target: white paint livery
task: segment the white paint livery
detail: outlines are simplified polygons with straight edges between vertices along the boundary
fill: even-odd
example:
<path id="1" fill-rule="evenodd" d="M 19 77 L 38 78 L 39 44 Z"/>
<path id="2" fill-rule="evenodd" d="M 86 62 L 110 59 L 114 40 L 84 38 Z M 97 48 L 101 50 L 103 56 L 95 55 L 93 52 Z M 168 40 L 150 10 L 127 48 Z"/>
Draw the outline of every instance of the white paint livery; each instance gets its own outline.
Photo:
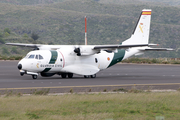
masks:
<path id="1" fill-rule="evenodd" d="M 38 74 L 41 74 L 41 76 L 48 77 L 58 74 L 62 76 L 63 79 L 67 76 L 72 79 L 73 74 L 84 75 L 85 79 L 89 77 L 94 78 L 96 77 L 96 73 L 109 67 L 133 55 L 138 55 L 143 54 L 144 51 L 168 51 L 174 49 L 160 48 L 153 48 L 149 47 L 157 44 L 148 44 L 149 38 L 150 29 L 151 9 L 143 9 L 133 33 L 131 37 L 127 40 L 118 45 L 51 45 L 31 44 L 11 43 L 7 43 L 7 45 L 30 47 L 37 49 L 28 53 L 26 57 L 21 60 L 18 64 L 18 69 L 20 69 L 20 74 L 23 75 L 25 74 L 32 75 L 33 79 L 37 78 Z"/>

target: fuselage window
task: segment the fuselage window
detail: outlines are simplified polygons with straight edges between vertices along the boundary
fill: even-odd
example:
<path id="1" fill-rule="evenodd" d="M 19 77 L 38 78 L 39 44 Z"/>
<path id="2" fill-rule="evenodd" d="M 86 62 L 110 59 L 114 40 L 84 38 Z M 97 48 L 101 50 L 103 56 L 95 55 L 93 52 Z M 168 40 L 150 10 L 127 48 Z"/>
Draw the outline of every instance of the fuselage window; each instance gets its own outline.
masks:
<path id="1" fill-rule="evenodd" d="M 59 60 L 62 61 L 62 59 Z"/>
<path id="2" fill-rule="evenodd" d="M 95 60 L 96 64 L 98 61 L 96 57 Z"/>
<path id="3" fill-rule="evenodd" d="M 32 59 L 33 59 L 35 55 L 31 55 L 27 58 Z"/>
<path id="4" fill-rule="evenodd" d="M 38 55 L 36 55 L 35 59 L 38 59 Z"/>
<path id="5" fill-rule="evenodd" d="M 43 58 L 40 54 L 39 57 L 40 60 L 43 59 Z"/>

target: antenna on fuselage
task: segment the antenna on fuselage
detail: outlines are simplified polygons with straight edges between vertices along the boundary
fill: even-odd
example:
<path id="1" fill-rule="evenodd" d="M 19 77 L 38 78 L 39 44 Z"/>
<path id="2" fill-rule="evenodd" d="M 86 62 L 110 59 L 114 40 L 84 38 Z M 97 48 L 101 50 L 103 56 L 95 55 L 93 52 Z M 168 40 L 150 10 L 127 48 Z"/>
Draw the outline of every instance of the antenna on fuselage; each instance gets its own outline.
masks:
<path id="1" fill-rule="evenodd" d="M 85 45 L 87 45 L 87 24 L 86 15 L 85 18 Z"/>

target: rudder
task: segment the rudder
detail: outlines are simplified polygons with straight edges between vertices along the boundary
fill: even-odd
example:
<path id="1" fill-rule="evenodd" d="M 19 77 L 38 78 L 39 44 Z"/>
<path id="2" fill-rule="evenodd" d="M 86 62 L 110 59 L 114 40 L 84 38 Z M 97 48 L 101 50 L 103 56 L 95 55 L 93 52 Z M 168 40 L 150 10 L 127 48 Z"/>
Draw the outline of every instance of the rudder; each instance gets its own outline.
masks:
<path id="1" fill-rule="evenodd" d="M 151 13 L 151 9 L 143 9 L 140 16 L 136 26 L 132 34 L 131 38 L 130 38 L 127 40 L 123 42 L 122 41 L 122 45 L 127 45 L 142 44 L 148 44 L 149 40 L 150 27 Z"/>

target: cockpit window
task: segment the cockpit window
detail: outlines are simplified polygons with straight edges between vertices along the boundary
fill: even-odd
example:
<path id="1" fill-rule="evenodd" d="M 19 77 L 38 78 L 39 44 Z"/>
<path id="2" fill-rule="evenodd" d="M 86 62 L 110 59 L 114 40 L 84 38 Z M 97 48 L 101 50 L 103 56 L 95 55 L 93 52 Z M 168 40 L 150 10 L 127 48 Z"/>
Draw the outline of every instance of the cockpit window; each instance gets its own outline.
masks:
<path id="1" fill-rule="evenodd" d="M 34 58 L 38 60 L 40 60 L 45 59 L 41 56 L 43 55 L 37 55 L 29 54 L 25 56 L 25 58 L 30 59 L 34 59 Z"/>
<path id="2" fill-rule="evenodd" d="M 28 54 L 23 58 L 27 58 L 31 55 Z"/>
<path id="3" fill-rule="evenodd" d="M 40 54 L 39 57 L 40 60 L 43 59 L 43 58 Z"/>
<path id="4" fill-rule="evenodd" d="M 27 58 L 33 59 L 35 55 L 31 55 Z"/>

